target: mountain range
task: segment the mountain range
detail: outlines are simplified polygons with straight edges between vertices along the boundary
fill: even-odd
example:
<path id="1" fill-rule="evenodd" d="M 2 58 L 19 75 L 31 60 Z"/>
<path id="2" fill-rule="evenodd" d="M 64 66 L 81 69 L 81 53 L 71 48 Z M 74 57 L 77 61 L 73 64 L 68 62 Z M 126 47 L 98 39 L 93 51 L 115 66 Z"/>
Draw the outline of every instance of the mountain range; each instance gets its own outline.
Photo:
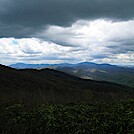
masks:
<path id="1" fill-rule="evenodd" d="M 88 79 L 100 81 L 105 81 L 114 82 L 120 84 L 126 85 L 132 87 L 134 87 L 134 67 L 123 67 L 114 65 L 106 64 L 98 64 L 90 62 L 81 62 L 83 63 L 71 64 L 67 63 L 57 64 L 29 64 L 19 63 L 10 65 L 10 67 L 18 69 L 29 69 L 27 68 L 37 69 L 50 68 L 64 72 L 69 74 L 72 75 L 79 77 L 79 78 Z"/>
<path id="2" fill-rule="evenodd" d="M 19 70 L 11 68 L 6 66 L 0 65 L 0 105 L 10 104 L 17 103 L 23 103 L 28 104 L 37 103 L 73 103 L 98 102 L 109 102 L 113 101 L 130 99 L 134 98 L 134 89 L 129 87 L 114 83 L 102 81 L 89 80 L 76 77 L 72 75 L 59 71 L 52 69 L 23 69 Z"/>

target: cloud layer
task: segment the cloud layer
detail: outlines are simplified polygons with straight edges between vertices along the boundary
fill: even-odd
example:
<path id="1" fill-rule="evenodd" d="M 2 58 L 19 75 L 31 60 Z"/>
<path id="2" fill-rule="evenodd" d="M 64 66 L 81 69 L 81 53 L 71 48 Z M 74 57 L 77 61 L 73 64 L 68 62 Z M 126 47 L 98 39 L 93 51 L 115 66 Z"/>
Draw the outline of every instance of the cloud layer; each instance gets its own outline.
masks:
<path id="1" fill-rule="evenodd" d="M 105 63 L 133 65 L 134 63 L 134 29 L 133 31 L 134 24 L 134 20 L 115 22 L 102 19 L 95 20 L 79 20 L 74 23 L 70 26 L 66 27 L 63 26 L 51 25 L 45 29 L 45 28 L 35 34 L 33 38 L 23 38 L 19 39 L 13 38 L 0 38 L 0 63 L 9 64 L 17 62 L 34 63 L 57 63 L 66 62 L 75 63 L 85 61 L 90 61 L 100 63 Z"/>

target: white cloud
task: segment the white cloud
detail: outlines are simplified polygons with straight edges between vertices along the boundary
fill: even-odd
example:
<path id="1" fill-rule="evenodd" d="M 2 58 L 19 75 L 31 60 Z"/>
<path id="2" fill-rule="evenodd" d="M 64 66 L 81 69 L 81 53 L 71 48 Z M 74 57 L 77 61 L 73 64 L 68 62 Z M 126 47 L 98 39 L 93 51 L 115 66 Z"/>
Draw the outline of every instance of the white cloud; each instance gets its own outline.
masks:
<path id="1" fill-rule="evenodd" d="M 50 63 L 62 62 L 62 60 L 71 59 L 71 57 L 66 55 L 68 54 L 67 53 L 73 48 L 69 47 L 63 47 L 54 43 L 50 43 L 45 41 L 40 41 L 39 39 L 33 38 L 24 38 L 20 39 L 10 38 L 1 38 L 0 41 L 0 63 L 5 64 L 10 64 L 15 62 L 19 62 L 36 63 L 34 62 L 40 63 L 45 62 L 43 63 L 52 62 Z"/>
<path id="2" fill-rule="evenodd" d="M 58 43 L 62 46 L 67 46 L 78 47 L 86 50 L 81 52 L 81 56 L 84 53 L 86 53 L 84 58 L 88 60 L 89 59 L 90 60 L 97 55 L 98 55 L 98 59 L 93 59 L 93 61 L 100 61 L 116 63 L 117 64 L 121 62 L 117 60 L 120 57 L 114 57 L 112 60 L 113 55 L 116 54 L 122 55 L 123 53 L 126 57 L 127 55 L 131 58 L 131 54 L 127 54 L 131 51 L 133 54 L 134 49 L 134 29 L 133 31 L 134 24 L 134 20 L 117 22 L 113 22 L 109 20 L 105 20 L 99 19 L 100 20 L 88 21 L 84 20 L 80 20 L 74 23 L 72 26 L 68 27 L 53 26 L 49 26 L 48 29 L 36 35 L 40 38 L 49 40 L 53 42 Z M 131 60 L 129 62 L 128 58 L 124 58 L 123 60 L 122 58 L 122 62 L 128 62 L 128 64 L 134 62 Z M 106 57 L 109 56 L 109 59 L 104 61 L 105 58 L 102 59 L 104 60 L 100 60 L 100 57 L 104 57 L 104 54 Z"/>
<path id="3" fill-rule="evenodd" d="M 134 29 L 133 31 L 134 24 L 134 20 L 122 22 L 114 22 L 107 20 L 102 20 L 88 21 L 80 20 L 76 22 L 70 27 L 51 26 L 49 26 L 47 30 L 43 31 L 42 33 L 38 33 L 37 36 L 41 38 L 50 40 L 54 42 L 61 42 L 61 45 L 81 46 L 90 46 L 90 44 L 98 43 L 102 46 L 103 45 L 99 43 L 103 43 L 111 41 L 115 42 L 118 41 L 118 42 L 128 40 L 134 40 Z"/>
<path id="4" fill-rule="evenodd" d="M 133 31 L 134 24 L 134 20 L 121 22 L 114 22 L 107 20 L 99 20 L 91 21 L 79 20 L 69 27 L 51 26 L 41 32 L 33 36 L 44 39 L 42 40 L 35 38 L 24 38 L 20 39 L 10 38 L 0 38 L 0 63 L 4 64 L 8 64 L 16 62 L 37 63 L 49 63 L 70 62 L 91 61 L 95 62 L 102 63 L 125 64 L 134 64 L 134 29 Z"/>

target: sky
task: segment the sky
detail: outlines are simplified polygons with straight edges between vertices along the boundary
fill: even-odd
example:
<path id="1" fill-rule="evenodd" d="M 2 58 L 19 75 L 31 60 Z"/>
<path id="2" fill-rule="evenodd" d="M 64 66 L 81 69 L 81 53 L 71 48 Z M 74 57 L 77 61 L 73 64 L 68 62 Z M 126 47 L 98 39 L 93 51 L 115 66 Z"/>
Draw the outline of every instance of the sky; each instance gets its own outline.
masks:
<path id="1" fill-rule="evenodd" d="M 49 63 L 47 64 L 64 63 L 92 62 L 99 63 L 106 63 L 120 65 L 130 65 L 134 66 L 134 0 L 0 0 L 0 64 L 8 65 L 20 62 L 34 64 Z"/>

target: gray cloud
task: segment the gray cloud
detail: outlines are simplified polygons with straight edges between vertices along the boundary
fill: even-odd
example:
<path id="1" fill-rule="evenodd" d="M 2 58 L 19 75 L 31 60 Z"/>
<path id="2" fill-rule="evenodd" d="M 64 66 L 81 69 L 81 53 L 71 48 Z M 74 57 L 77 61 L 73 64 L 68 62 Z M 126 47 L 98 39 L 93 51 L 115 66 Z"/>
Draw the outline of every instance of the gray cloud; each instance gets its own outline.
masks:
<path id="1" fill-rule="evenodd" d="M 44 28 L 48 25 L 54 25 L 67 26 L 71 24 L 75 21 L 81 19 L 91 19 L 104 18 L 114 20 L 114 21 L 119 20 L 128 20 L 134 18 L 134 0 L 1 0 L 0 3 L 0 37 L 29 37 L 38 32 Z"/>
<path id="2" fill-rule="evenodd" d="M 107 46 L 107 48 L 110 52 L 112 54 L 120 54 L 120 53 L 124 54 L 130 52 L 134 52 L 134 40 L 128 40 L 124 41 L 120 42 L 122 41 L 118 42 L 114 43 L 116 44 L 112 43 L 114 44 Z"/>
<path id="3" fill-rule="evenodd" d="M 92 55 L 92 58 L 95 59 L 100 59 L 109 58 L 109 55 L 105 54 L 98 55 L 96 54 L 97 55 Z"/>

